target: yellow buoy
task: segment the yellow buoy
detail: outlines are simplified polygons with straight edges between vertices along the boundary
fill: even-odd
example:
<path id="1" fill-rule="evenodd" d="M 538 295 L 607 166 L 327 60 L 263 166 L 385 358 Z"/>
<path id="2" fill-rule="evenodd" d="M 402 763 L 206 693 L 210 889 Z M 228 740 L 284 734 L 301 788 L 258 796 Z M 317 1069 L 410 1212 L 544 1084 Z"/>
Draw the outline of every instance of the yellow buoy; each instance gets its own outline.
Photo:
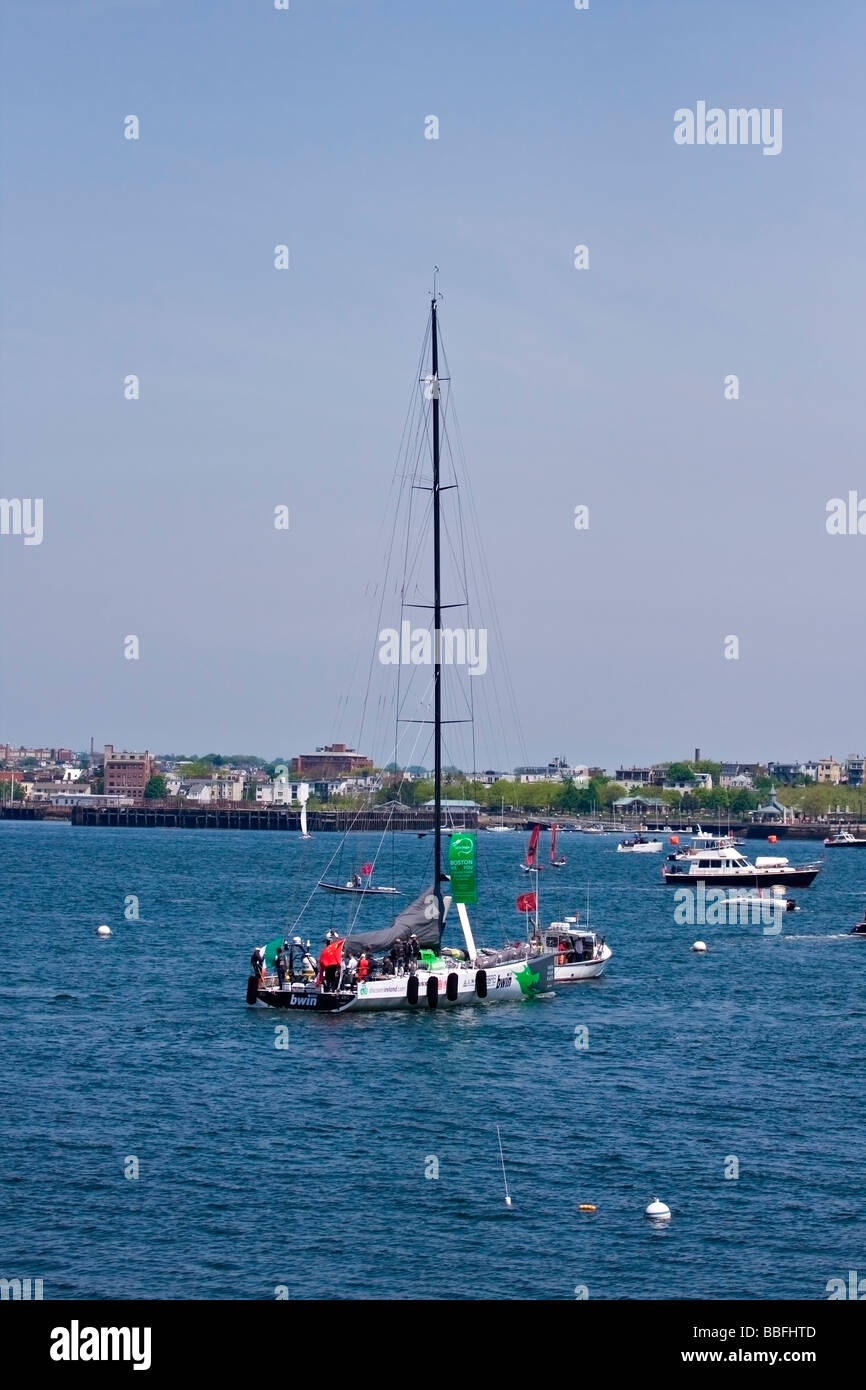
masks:
<path id="1" fill-rule="evenodd" d="M 585 1203 L 579 1205 L 579 1211 L 588 1211 L 593 1212 L 597 1210 L 596 1205 Z"/>

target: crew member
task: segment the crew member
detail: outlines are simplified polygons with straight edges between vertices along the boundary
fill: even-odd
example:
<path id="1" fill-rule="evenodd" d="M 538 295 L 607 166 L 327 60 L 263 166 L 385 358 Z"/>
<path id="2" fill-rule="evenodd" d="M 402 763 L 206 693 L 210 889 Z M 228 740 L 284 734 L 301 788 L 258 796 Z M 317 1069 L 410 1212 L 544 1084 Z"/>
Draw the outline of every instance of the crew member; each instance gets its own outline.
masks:
<path id="1" fill-rule="evenodd" d="M 367 956 L 366 952 L 362 951 L 358 962 L 357 971 L 357 977 L 359 982 L 367 981 L 370 969 L 370 962 Z"/>
<path id="2" fill-rule="evenodd" d="M 287 954 L 286 949 L 287 942 L 278 948 L 275 958 L 275 963 L 278 979 L 279 990 L 283 989 L 285 981 L 287 968 L 290 958 Z"/>
<path id="3" fill-rule="evenodd" d="M 342 949 L 343 941 L 339 938 L 330 942 L 321 953 L 320 962 L 324 976 L 324 989 L 328 992 L 336 992 L 338 988 L 341 966 Z"/>
<path id="4" fill-rule="evenodd" d="M 403 975 L 405 966 L 405 948 L 403 939 L 399 938 L 394 944 L 391 953 L 397 975 Z"/>
<path id="5" fill-rule="evenodd" d="M 288 950 L 288 970 L 290 981 L 301 976 L 303 968 L 304 949 L 302 939 L 296 935 L 293 939 L 292 945 Z"/>
<path id="6" fill-rule="evenodd" d="M 420 949 L 417 937 L 413 932 L 409 938 L 406 950 L 407 960 L 417 962 L 420 958 Z"/>

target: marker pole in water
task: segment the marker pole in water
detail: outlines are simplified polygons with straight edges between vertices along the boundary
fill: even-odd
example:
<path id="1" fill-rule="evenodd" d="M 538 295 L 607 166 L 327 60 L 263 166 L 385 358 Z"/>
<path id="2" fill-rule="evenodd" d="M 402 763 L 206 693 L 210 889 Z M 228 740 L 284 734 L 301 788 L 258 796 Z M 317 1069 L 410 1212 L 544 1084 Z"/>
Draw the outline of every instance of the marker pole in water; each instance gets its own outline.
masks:
<path id="1" fill-rule="evenodd" d="M 508 1192 L 506 1171 L 505 1169 L 503 1152 L 502 1148 L 500 1128 L 498 1124 L 496 1125 L 500 1154 L 505 1192 L 505 1204 L 508 1208 L 512 1206 L 512 1200 Z"/>

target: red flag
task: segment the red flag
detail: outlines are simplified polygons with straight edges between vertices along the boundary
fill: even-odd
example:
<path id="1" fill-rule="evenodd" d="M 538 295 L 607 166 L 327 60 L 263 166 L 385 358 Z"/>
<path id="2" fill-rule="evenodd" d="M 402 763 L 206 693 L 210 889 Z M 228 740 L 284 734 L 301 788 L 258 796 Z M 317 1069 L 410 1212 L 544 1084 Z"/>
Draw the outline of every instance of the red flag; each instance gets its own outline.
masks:
<path id="1" fill-rule="evenodd" d="M 371 876 L 374 868 L 373 864 L 368 863 L 361 866 L 361 873 L 365 876 Z"/>
<path id="2" fill-rule="evenodd" d="M 321 951 L 319 961 L 321 967 L 339 965 L 341 962 L 343 939 L 339 939 L 326 947 Z"/>
<path id="3" fill-rule="evenodd" d="M 537 908 L 537 900 L 535 892 L 529 892 L 517 896 L 516 903 L 517 910 L 524 912 L 534 912 Z"/>

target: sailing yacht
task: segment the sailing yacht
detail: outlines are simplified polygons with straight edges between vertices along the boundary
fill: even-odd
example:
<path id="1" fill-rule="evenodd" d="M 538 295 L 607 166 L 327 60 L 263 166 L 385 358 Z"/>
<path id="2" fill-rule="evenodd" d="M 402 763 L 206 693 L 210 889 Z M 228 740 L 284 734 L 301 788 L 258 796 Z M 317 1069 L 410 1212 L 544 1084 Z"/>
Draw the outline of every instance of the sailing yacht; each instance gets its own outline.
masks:
<path id="1" fill-rule="evenodd" d="M 307 803 L 309 799 L 309 785 L 305 783 L 300 783 L 297 794 L 300 807 L 300 834 L 302 839 L 307 839 L 311 838 L 307 825 Z"/>
<path id="2" fill-rule="evenodd" d="M 526 857 L 525 861 L 521 865 L 522 870 L 526 873 L 536 873 L 540 872 L 543 866 L 538 863 L 538 847 L 541 831 L 540 825 L 535 825 L 532 829 L 527 847 Z"/>
<path id="3" fill-rule="evenodd" d="M 554 823 L 551 829 L 551 841 L 549 855 L 549 863 L 551 867 L 559 868 L 564 866 L 567 861 L 564 855 L 557 856 L 557 845 L 558 825 Z"/>
<path id="4" fill-rule="evenodd" d="M 500 823 L 497 825 L 487 826 L 488 833 L 512 833 L 514 827 L 504 824 L 504 796 L 501 803 L 501 814 Z"/>
<path id="5" fill-rule="evenodd" d="M 367 931 L 351 927 L 345 937 L 330 938 L 319 958 L 319 974 L 315 980 L 285 978 L 282 934 L 253 950 L 246 995 L 247 1004 L 334 1014 L 371 1010 L 453 1007 L 532 998 L 549 992 L 554 980 L 554 956 L 538 941 L 500 949 L 481 949 L 476 943 L 468 909 L 477 899 L 475 866 L 476 835 L 462 830 L 451 832 L 448 845 L 448 874 L 444 872 L 442 810 L 442 620 L 440 434 L 440 398 L 438 308 L 435 288 L 430 305 L 430 373 L 425 380 L 425 401 L 432 401 L 432 557 L 433 621 L 432 661 L 434 780 L 432 881 L 388 926 Z M 463 945 L 443 946 L 453 904 Z M 346 951 L 363 953 L 364 974 L 347 966 Z"/>

